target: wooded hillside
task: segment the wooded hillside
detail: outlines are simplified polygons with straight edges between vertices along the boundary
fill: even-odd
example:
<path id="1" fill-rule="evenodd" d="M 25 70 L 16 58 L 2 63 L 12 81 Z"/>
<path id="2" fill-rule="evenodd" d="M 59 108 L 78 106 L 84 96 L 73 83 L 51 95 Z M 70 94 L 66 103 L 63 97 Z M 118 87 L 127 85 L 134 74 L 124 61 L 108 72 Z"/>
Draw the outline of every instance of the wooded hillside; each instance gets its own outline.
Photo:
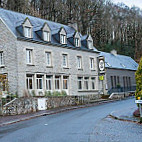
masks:
<path id="1" fill-rule="evenodd" d="M 130 8 L 123 4 L 115 5 L 109 1 L 103 0 L 0 0 L 0 7 L 11 10 L 20 12 L 38 17 L 65 24 L 67 24 L 70 22 L 77 22 L 79 30 L 82 34 L 90 33 L 93 37 L 94 41 L 94 45 L 97 49 L 108 52 L 113 49 L 117 50 L 119 54 L 122 54 L 130 56 L 138 62 L 142 54 L 142 12 L 139 8 L 135 7 Z"/>

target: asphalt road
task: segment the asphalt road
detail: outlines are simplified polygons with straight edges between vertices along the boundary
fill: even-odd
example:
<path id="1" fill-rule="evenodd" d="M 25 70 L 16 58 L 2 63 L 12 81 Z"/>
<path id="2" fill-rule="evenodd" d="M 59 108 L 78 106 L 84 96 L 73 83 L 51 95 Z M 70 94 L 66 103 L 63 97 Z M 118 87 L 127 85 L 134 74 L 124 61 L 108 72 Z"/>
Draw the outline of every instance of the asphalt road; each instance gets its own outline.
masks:
<path id="1" fill-rule="evenodd" d="M 128 107 L 135 106 L 134 101 L 134 99 L 129 99 L 127 100 L 119 101 L 111 103 L 104 104 L 92 107 L 74 110 L 57 114 L 46 116 L 44 116 L 26 121 L 21 122 L 14 124 L 1 127 L 0 128 L 0 142 L 138 142 L 142 141 L 142 125 L 130 122 L 126 122 L 112 119 L 108 116 L 110 112 L 120 110 L 127 109 Z"/>

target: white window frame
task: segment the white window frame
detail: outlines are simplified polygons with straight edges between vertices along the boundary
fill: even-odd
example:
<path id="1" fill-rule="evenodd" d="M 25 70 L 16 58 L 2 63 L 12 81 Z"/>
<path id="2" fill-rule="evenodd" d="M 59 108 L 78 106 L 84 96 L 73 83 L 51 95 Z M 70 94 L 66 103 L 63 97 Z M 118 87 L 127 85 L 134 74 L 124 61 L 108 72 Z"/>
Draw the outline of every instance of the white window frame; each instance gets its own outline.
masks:
<path id="1" fill-rule="evenodd" d="M 90 40 L 88 40 L 88 48 L 91 49 L 93 48 L 93 42 Z"/>
<path id="2" fill-rule="evenodd" d="M 51 91 L 52 89 L 52 82 L 53 76 L 51 75 L 46 75 L 46 89 L 47 91 Z"/>
<path id="3" fill-rule="evenodd" d="M 60 43 L 62 44 L 66 44 L 66 35 L 62 34 L 60 34 Z"/>
<path id="4" fill-rule="evenodd" d="M 52 64 L 52 58 L 51 60 L 52 57 L 51 52 L 45 52 L 46 60 L 46 64 L 47 66 L 51 66 Z"/>
<path id="5" fill-rule="evenodd" d="M 82 69 L 82 57 L 81 56 L 77 56 L 77 65 L 78 69 Z"/>
<path id="6" fill-rule="evenodd" d="M 31 38 L 31 32 L 32 28 L 30 27 L 25 26 L 24 29 L 24 36 L 28 38 Z"/>
<path id="7" fill-rule="evenodd" d="M 33 49 L 26 49 L 26 63 L 29 64 L 33 64 Z"/>
<path id="8" fill-rule="evenodd" d="M 90 69 L 93 70 L 94 70 L 94 58 L 90 57 Z"/>
<path id="9" fill-rule="evenodd" d="M 4 66 L 4 55 L 3 51 L 0 51 L 0 67 Z"/>
<path id="10" fill-rule="evenodd" d="M 61 88 L 61 77 L 59 76 L 55 76 L 55 90 L 60 90 Z M 59 87 L 58 84 L 58 80 L 59 82 Z"/>
<path id="11" fill-rule="evenodd" d="M 31 74 L 26 74 L 26 86 L 28 90 L 32 90 L 33 89 L 34 81 L 33 82 L 34 78 L 33 80 L 34 76 Z M 30 80 L 32 80 L 32 88 L 30 88 Z M 28 75 L 29 75 L 29 76 L 28 77 Z"/>
<path id="12" fill-rule="evenodd" d="M 43 90 L 43 75 L 39 74 L 37 74 L 36 77 L 36 88 L 39 90 Z M 37 77 L 38 75 L 42 77 Z M 40 81 L 41 83 L 41 88 L 40 85 Z"/>
<path id="13" fill-rule="evenodd" d="M 95 77 L 91 77 L 91 90 L 95 90 L 97 88 L 95 86 L 95 82 L 96 78 Z M 94 84 L 94 88 L 93 86 Z"/>
<path id="14" fill-rule="evenodd" d="M 68 90 L 68 86 L 69 80 L 68 82 L 69 78 L 68 76 L 63 76 L 63 90 Z M 65 84 L 66 81 L 66 86 Z"/>
<path id="15" fill-rule="evenodd" d="M 89 77 L 84 77 L 84 90 L 89 90 Z"/>
<path id="16" fill-rule="evenodd" d="M 80 42 L 79 38 L 75 38 L 74 40 L 76 48 L 77 47 L 81 46 L 80 45 L 79 42 Z"/>
<path id="17" fill-rule="evenodd" d="M 82 90 L 83 88 L 83 77 L 78 77 L 78 90 Z M 81 89 L 80 86 L 80 82 L 81 84 Z"/>
<path id="18" fill-rule="evenodd" d="M 50 32 L 48 31 L 43 31 L 43 40 L 49 42 L 50 40 Z"/>
<path id="19" fill-rule="evenodd" d="M 68 54 L 62 54 L 62 66 L 65 68 L 69 67 L 68 66 Z"/>

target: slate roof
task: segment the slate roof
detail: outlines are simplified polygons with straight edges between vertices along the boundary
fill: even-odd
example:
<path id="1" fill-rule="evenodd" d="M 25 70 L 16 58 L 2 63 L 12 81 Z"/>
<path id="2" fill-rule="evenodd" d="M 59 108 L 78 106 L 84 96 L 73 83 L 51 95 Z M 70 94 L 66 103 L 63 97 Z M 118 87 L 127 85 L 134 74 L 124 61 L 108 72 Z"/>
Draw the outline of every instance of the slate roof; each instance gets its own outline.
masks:
<path id="1" fill-rule="evenodd" d="M 138 66 L 138 65 L 131 57 L 117 54 L 118 55 L 114 55 L 110 53 L 102 52 L 101 51 L 100 56 L 104 56 L 105 58 L 105 67 L 107 68 L 111 68 L 115 69 L 114 68 L 118 69 L 122 69 L 133 70 L 133 71 L 137 70 Z"/>
<path id="2" fill-rule="evenodd" d="M 33 27 L 33 37 L 34 38 L 30 39 L 39 42 L 43 42 L 45 43 L 45 41 L 44 41 L 37 35 L 36 31 L 42 28 L 45 22 L 46 23 L 47 23 L 51 30 L 51 44 L 61 46 L 73 48 L 78 48 L 76 49 L 82 50 L 94 52 L 98 52 L 99 54 L 99 52 L 94 46 L 94 49 L 89 49 L 82 44 L 80 48 L 75 47 L 68 39 L 67 44 L 68 45 L 63 45 L 59 43 L 59 42 L 53 35 L 57 33 L 60 29 L 60 28 L 64 27 L 65 30 L 67 34 L 67 38 L 73 36 L 75 32 L 75 29 L 66 25 L 65 25 L 58 23 L 50 21 L 35 17 L 23 14 L 0 8 L 0 16 L 17 38 L 21 38 L 26 40 L 28 38 L 26 38 L 20 34 L 16 28 L 17 27 L 21 25 L 27 17 L 30 21 Z M 81 35 L 80 33 L 81 37 L 84 37 Z M 20 31 L 20 28 L 19 29 Z"/>

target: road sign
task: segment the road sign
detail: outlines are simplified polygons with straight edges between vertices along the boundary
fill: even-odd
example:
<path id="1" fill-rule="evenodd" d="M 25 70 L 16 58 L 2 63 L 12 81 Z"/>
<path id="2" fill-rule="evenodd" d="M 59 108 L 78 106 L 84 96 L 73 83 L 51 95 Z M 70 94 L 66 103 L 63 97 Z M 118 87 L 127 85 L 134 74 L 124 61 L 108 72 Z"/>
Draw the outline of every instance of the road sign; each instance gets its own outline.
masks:
<path id="1" fill-rule="evenodd" d="M 142 104 L 142 100 L 135 100 L 135 103 Z"/>

